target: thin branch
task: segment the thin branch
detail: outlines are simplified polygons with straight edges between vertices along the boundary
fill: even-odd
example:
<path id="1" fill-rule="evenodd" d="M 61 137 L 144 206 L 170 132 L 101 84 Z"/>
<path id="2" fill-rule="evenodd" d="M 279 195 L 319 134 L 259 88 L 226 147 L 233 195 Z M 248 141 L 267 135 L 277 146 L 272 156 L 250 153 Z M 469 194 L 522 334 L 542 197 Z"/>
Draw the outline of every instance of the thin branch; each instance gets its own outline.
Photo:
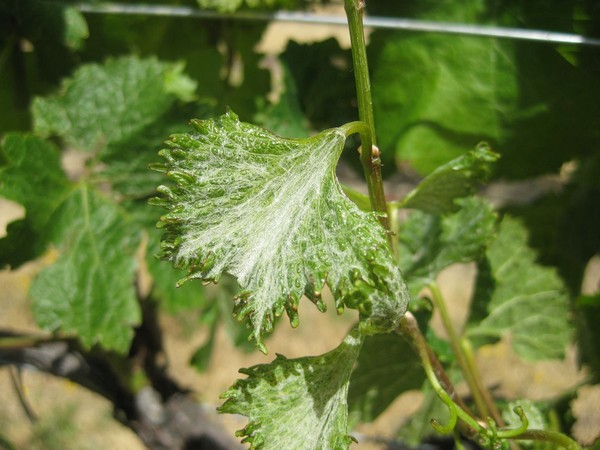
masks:
<path id="1" fill-rule="evenodd" d="M 173 448 L 209 448 L 217 450 L 241 449 L 218 424 L 211 419 L 202 405 L 196 402 L 188 393 L 180 391 L 164 395 L 158 391 L 161 387 L 147 386 L 134 393 L 123 386 L 122 374 L 116 372 L 115 367 L 128 364 L 127 356 L 120 356 L 99 351 L 82 349 L 75 340 L 66 340 L 47 342 L 45 338 L 37 340 L 29 336 L 18 336 L 0 332 L 0 338 L 12 337 L 15 342 L 28 340 L 35 345 L 29 348 L 21 345 L 11 348 L 6 345 L 0 348 L 0 366 L 9 365 L 18 367 L 31 366 L 49 374 L 70 380 L 94 392 L 111 401 L 114 405 L 116 418 L 133 430 L 150 450 L 165 450 Z M 172 388 L 176 383 L 170 382 L 167 387 Z M 160 384 L 165 384 L 164 378 Z"/>
<path id="2" fill-rule="evenodd" d="M 35 412 L 31 406 L 26 396 L 25 391 L 23 388 L 22 376 L 22 372 L 20 367 L 10 367 L 9 372 L 12 383 L 19 400 L 20 404 L 31 424 L 35 424 L 38 420 L 37 416 Z"/>
<path id="3" fill-rule="evenodd" d="M 376 136 L 371 91 L 363 24 L 364 4 L 363 0 L 345 0 L 345 6 L 351 42 L 352 57 L 356 86 L 359 116 L 360 121 L 366 124 L 369 133 L 361 133 L 361 153 L 360 158 L 368 188 L 370 202 L 373 211 L 379 213 L 378 218 L 380 223 L 388 233 L 388 240 L 391 248 L 393 248 L 393 240 L 390 231 L 389 219 L 382 178 L 380 153 L 376 146 Z"/>

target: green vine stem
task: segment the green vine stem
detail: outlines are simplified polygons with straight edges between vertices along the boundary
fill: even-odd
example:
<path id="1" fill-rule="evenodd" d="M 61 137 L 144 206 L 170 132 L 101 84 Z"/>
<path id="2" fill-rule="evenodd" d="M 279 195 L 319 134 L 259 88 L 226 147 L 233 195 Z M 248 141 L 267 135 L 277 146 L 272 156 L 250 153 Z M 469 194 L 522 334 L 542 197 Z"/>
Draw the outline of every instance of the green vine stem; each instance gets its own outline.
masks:
<path id="1" fill-rule="evenodd" d="M 526 432 L 514 437 L 514 439 L 523 440 L 530 440 L 550 442 L 555 444 L 568 450 L 581 450 L 581 448 L 577 442 L 565 435 L 554 431 L 540 430 L 527 430 Z"/>
<path id="2" fill-rule="evenodd" d="M 516 429 L 497 429 L 497 424 L 502 424 L 502 419 L 488 392 L 479 384 L 473 360 L 469 360 L 469 347 L 461 343 L 450 321 L 439 289 L 434 285 L 432 290 L 434 298 L 442 315 L 451 339 L 451 343 L 475 399 L 477 408 L 483 416 L 491 416 L 489 429 L 483 426 L 461 401 L 447 375 L 423 336 L 413 315 L 409 312 L 404 316 L 397 331 L 409 341 L 421 360 L 428 379 L 439 398 L 448 406 L 450 413 L 450 420 L 445 426 L 432 419 L 432 426 L 443 433 L 457 430 L 468 438 L 474 439 L 478 437 L 484 441 L 495 441 L 499 439 L 529 439 L 553 442 L 570 450 L 581 448 L 575 442 L 566 436 L 556 432 L 539 430 L 527 430 L 527 419 L 520 408 L 517 413 L 521 419 L 522 425 Z M 344 4 L 348 21 L 351 43 L 360 122 L 352 122 L 343 127 L 346 137 L 357 132 L 361 139 L 361 162 L 367 183 L 372 210 L 376 213 L 381 224 L 388 232 L 390 247 L 394 248 L 390 225 L 388 206 L 386 202 L 382 181 L 380 151 L 376 146 L 376 136 L 371 92 L 363 24 L 365 0 L 345 0 Z"/>
<path id="3" fill-rule="evenodd" d="M 439 398 L 448 406 L 451 416 L 450 423 L 444 427 L 440 425 L 437 421 L 432 421 L 432 425 L 436 430 L 443 431 L 453 423 L 454 426 L 451 429 L 455 427 L 464 435 L 472 439 L 474 439 L 484 431 L 483 427 L 477 422 L 473 415 L 462 402 L 448 376 L 428 345 L 425 338 L 421 332 L 414 316 L 408 311 L 401 321 L 397 332 L 407 339 L 413 349 L 417 353 L 422 364 L 429 382 Z"/>
<path id="4" fill-rule="evenodd" d="M 372 100 L 364 34 L 363 19 L 365 0 L 345 0 L 345 9 L 348 21 L 351 43 L 353 63 L 357 92 L 357 97 L 360 121 L 365 123 L 370 131 L 370 140 L 365 141 L 361 132 L 361 162 L 367 183 L 371 205 L 374 212 L 379 213 L 378 218 L 383 227 L 389 232 L 390 230 L 387 206 L 382 181 L 380 152 L 376 146 L 376 138 Z"/>
<path id="5" fill-rule="evenodd" d="M 432 294 L 432 299 L 440 314 L 444 327 L 448 334 L 453 351 L 473 397 L 478 412 L 481 417 L 492 417 L 499 426 L 504 426 L 502 418 L 494 402 L 484 386 L 481 384 L 479 375 L 475 365 L 474 359 L 464 350 L 468 350 L 467 342 L 463 345 L 459 336 L 451 320 L 442 294 L 438 287 L 437 283 L 433 282 L 428 286 Z"/>

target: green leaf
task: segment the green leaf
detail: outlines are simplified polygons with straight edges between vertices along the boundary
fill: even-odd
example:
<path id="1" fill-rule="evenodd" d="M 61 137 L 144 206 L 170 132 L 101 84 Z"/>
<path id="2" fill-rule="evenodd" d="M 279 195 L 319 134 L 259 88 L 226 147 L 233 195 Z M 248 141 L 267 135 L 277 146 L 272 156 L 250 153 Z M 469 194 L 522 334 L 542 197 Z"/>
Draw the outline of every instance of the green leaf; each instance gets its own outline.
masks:
<path id="1" fill-rule="evenodd" d="M 194 353 L 190 359 L 190 365 L 199 372 L 204 372 L 208 369 L 214 346 L 217 327 L 216 328 L 217 323 L 216 322 L 211 325 L 209 332 L 209 335 L 207 339 Z"/>
<path id="2" fill-rule="evenodd" d="M 236 434 L 246 437 L 241 441 L 250 443 L 252 449 L 328 449 L 335 450 L 348 448 L 352 439 L 347 435 L 348 421 L 347 396 L 349 379 L 363 340 L 358 331 L 354 330 L 345 339 L 339 347 L 321 356 L 287 359 L 279 354 L 271 364 L 264 364 L 241 370 L 248 378 L 236 382 L 222 397 L 228 400 L 219 408 L 220 412 L 246 415 L 249 419 L 248 425 Z"/>
<path id="3" fill-rule="evenodd" d="M 117 208 L 85 185 L 81 185 L 66 200 L 54 214 L 52 222 L 53 241 L 58 248 L 59 258 L 55 263 L 43 269 L 33 281 L 30 292 L 33 302 L 33 310 L 36 320 L 41 327 L 51 331 L 60 330 L 67 333 L 76 333 L 86 347 L 98 343 L 107 349 L 124 352 L 128 349 L 133 333 L 133 327 L 140 322 L 140 313 L 134 290 L 135 253 L 139 243 L 139 233 L 131 230 L 129 222 Z"/>
<path id="4" fill-rule="evenodd" d="M 186 123 L 190 116 L 203 117 L 208 117 L 213 108 L 205 103 L 195 103 L 188 105 L 174 107 L 168 112 L 128 139 L 114 144 L 101 155 L 102 177 L 110 182 L 112 189 L 118 192 L 121 198 L 129 200 L 146 199 L 156 193 L 156 187 L 163 179 L 161 174 L 148 170 L 148 165 L 161 161 L 156 152 L 163 146 L 164 137 L 172 134 L 186 132 L 189 128 Z M 146 201 L 131 205 L 130 210 L 136 208 L 143 217 L 143 227 L 154 226 L 159 216 L 159 212 L 147 207 Z"/>
<path id="5" fill-rule="evenodd" d="M 418 211 L 413 211 L 402 227 L 399 234 L 399 243 L 400 265 L 409 285 L 410 292 L 415 295 L 426 285 L 433 281 L 443 269 L 454 263 L 465 263 L 478 260 L 482 256 L 486 246 L 492 238 L 495 229 L 496 217 L 490 205 L 477 196 L 456 200 L 456 205 L 461 208 L 455 213 L 442 216 L 431 215 Z"/>
<path id="6" fill-rule="evenodd" d="M 496 39 L 475 37 L 428 34 L 401 33 L 386 37 L 383 49 L 375 61 L 373 79 L 373 92 L 375 112 L 380 137 L 379 144 L 383 154 L 395 154 L 398 160 L 408 160 L 420 173 L 428 173 L 462 154 L 464 150 L 483 140 L 491 142 L 496 148 L 507 111 L 511 111 L 516 102 L 517 80 L 514 73 L 511 44 L 499 43 Z M 479 14 L 482 2 L 477 0 L 468 2 L 461 8 L 453 8 L 461 14 L 451 20 L 462 23 Z M 440 3 L 440 9 L 449 7 Z"/>
<path id="7" fill-rule="evenodd" d="M 357 117 L 356 92 L 354 77 L 352 71 L 352 59 L 350 50 L 341 48 L 339 43 L 334 37 L 323 41 L 311 44 L 300 44 L 291 40 L 280 58 L 289 69 L 298 93 L 298 100 L 304 115 L 309 121 L 314 129 L 320 130 L 342 123 L 350 122 Z"/>
<path id="8" fill-rule="evenodd" d="M 576 302 L 575 315 L 577 323 L 578 340 L 580 356 L 580 360 L 591 368 L 597 378 L 600 378 L 600 327 L 597 326 L 600 322 L 600 292 L 592 296 L 582 296 L 578 298 Z"/>
<path id="9" fill-rule="evenodd" d="M 167 162 L 154 168 L 167 174 L 178 186 L 159 188 L 165 197 L 154 202 L 171 211 L 161 218 L 160 226 L 165 228 L 163 255 L 178 267 L 187 268 L 189 273 L 185 279 L 217 280 L 223 271 L 236 277 L 243 291 L 235 300 L 234 313 L 239 319 L 246 318 L 253 328 L 253 337 L 264 352 L 261 336 L 272 331 L 274 319 L 286 311 L 294 327 L 298 322 L 298 302 L 304 293 L 322 310 L 326 308 L 319 295 L 326 282 L 332 289 L 339 312 L 346 306 L 359 309 L 361 317 L 361 330 L 368 334 L 388 331 L 394 328 L 404 313 L 408 300 L 406 288 L 388 246 L 385 233 L 373 215 L 361 211 L 343 195 L 333 170 L 346 141 L 344 129 L 331 129 L 308 139 L 285 139 L 255 126 L 240 122 L 231 112 L 215 120 L 192 121 L 195 130 L 189 134 L 172 136 L 167 143 L 171 149 L 160 152 Z"/>
<path id="10" fill-rule="evenodd" d="M 52 144 L 34 136 L 14 133 L 6 135 L 2 148 L 4 155 L 8 161 L 7 165 L 0 170 L 0 196 L 17 202 L 25 207 L 27 220 L 38 230 L 45 228 L 51 215 L 68 191 L 70 185 L 61 167 L 59 150 Z"/>
<path id="11" fill-rule="evenodd" d="M 107 146 L 130 138 L 167 111 L 176 99 L 176 94 L 183 100 L 189 99 L 193 92 L 195 85 L 181 73 L 182 66 L 178 64 L 164 63 L 152 58 L 142 60 L 136 57 L 124 57 L 116 59 L 109 59 L 104 65 L 90 64 L 82 66 L 77 70 L 72 78 L 65 81 L 59 94 L 51 97 L 35 99 L 32 106 L 34 129 L 44 135 L 57 135 L 63 138 L 67 144 L 79 150 L 92 151 L 102 150 Z"/>
<path id="12" fill-rule="evenodd" d="M 51 215 L 69 192 L 69 183 L 60 166 L 60 157 L 58 149 L 50 143 L 33 136 L 14 133 L 6 136 L 1 149 L 7 161 L 6 166 L 0 168 L 0 196 L 16 201 L 26 208 L 26 219 L 13 222 L 7 228 L 7 236 L 0 240 L 0 266 L 9 265 L 14 268 L 39 255 L 45 250 L 47 243 L 45 234 Z"/>
<path id="13" fill-rule="evenodd" d="M 455 211 L 460 207 L 455 203 L 455 199 L 467 196 L 473 193 L 478 184 L 486 179 L 490 172 L 491 164 L 498 159 L 499 155 L 495 154 L 484 144 L 480 144 L 476 149 L 465 154 L 436 169 L 429 175 L 412 191 L 401 201 L 400 207 L 417 209 L 432 214 L 441 214 Z"/>
<path id="14" fill-rule="evenodd" d="M 74 49 L 80 49 L 83 45 L 84 40 L 88 38 L 89 32 L 85 18 L 82 13 L 75 8 L 65 6 L 63 15 L 65 23 L 64 41 L 67 46 Z"/>
<path id="15" fill-rule="evenodd" d="M 151 293 L 152 297 L 160 301 L 161 306 L 169 313 L 175 313 L 183 310 L 201 307 L 205 306 L 207 301 L 204 290 L 200 285 L 194 283 L 190 283 L 175 288 L 179 279 L 181 278 L 179 273 L 171 269 L 166 262 L 160 260 L 156 257 L 160 252 L 160 234 L 155 230 L 150 230 L 147 256 L 146 260 L 149 272 L 152 278 L 152 289 Z"/>
<path id="16" fill-rule="evenodd" d="M 426 33 L 377 31 L 370 36 L 373 100 L 379 137 L 378 143 L 383 155 L 395 155 L 397 161 L 408 160 L 420 173 L 428 173 L 481 140 L 487 140 L 502 157 L 495 170 L 504 176 L 522 178 L 557 171 L 563 162 L 571 161 L 579 155 L 590 154 L 598 149 L 600 106 L 596 100 L 600 91 L 596 67 L 589 59 L 592 55 L 582 47 L 541 46 L 531 41 Z M 409 0 L 391 4 L 385 9 L 395 9 L 389 15 L 439 22 L 572 31 L 587 22 L 591 28 L 593 21 L 581 20 L 579 5 L 572 1 L 561 3 L 560 7 L 546 8 L 544 2 L 534 5 L 530 2 L 504 2 L 500 5 L 480 0 L 465 0 L 460 3 Z"/>
<path id="17" fill-rule="evenodd" d="M 259 111 L 255 114 L 254 119 L 258 124 L 272 131 L 277 134 L 288 137 L 305 137 L 309 135 L 308 123 L 301 110 L 296 85 L 287 65 L 283 63 L 284 91 L 281 94 L 279 100 L 276 104 L 266 104 L 261 97 L 259 107 Z"/>
<path id="18" fill-rule="evenodd" d="M 371 421 L 378 417 L 398 396 L 407 391 L 419 388 L 426 378 L 419 359 L 406 340 L 396 333 L 371 336 L 366 338 L 350 380 L 350 388 L 348 398 L 351 412 L 359 412 L 361 421 Z"/>
<path id="19" fill-rule="evenodd" d="M 467 336 L 473 338 L 498 339 L 503 335 L 510 335 L 514 350 L 524 359 L 536 360 L 562 357 L 571 333 L 569 322 L 568 298 L 563 283 L 553 269 L 541 266 L 536 263 L 536 255 L 527 245 L 527 230 L 517 221 L 505 216 L 500 226 L 497 237 L 490 245 L 487 251 L 490 273 L 494 282 L 493 291 L 486 306 L 487 315 L 481 322 L 472 324 L 467 331 Z M 473 302 L 477 303 L 483 299 L 474 298 Z"/>

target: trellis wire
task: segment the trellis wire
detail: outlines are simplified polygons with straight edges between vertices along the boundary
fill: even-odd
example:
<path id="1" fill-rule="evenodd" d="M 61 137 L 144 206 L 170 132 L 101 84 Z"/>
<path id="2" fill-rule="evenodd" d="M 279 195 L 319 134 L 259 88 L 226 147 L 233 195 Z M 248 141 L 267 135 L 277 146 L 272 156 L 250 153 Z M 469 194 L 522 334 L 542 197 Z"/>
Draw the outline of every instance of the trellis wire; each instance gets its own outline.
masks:
<path id="1" fill-rule="evenodd" d="M 85 13 L 133 15 L 145 15 L 217 19 L 245 20 L 250 21 L 272 21 L 327 25 L 346 25 L 346 18 L 341 16 L 327 15 L 319 15 L 311 13 L 301 12 L 280 11 L 271 13 L 257 12 L 237 12 L 233 14 L 229 14 L 183 6 L 128 4 L 116 3 L 101 3 L 91 4 L 82 3 L 73 5 L 80 11 Z M 575 34 L 538 30 L 462 24 L 416 20 L 412 19 L 365 16 L 364 23 L 366 27 L 386 29 L 403 30 L 452 34 L 535 41 L 551 43 L 600 46 L 600 39 L 587 37 Z"/>

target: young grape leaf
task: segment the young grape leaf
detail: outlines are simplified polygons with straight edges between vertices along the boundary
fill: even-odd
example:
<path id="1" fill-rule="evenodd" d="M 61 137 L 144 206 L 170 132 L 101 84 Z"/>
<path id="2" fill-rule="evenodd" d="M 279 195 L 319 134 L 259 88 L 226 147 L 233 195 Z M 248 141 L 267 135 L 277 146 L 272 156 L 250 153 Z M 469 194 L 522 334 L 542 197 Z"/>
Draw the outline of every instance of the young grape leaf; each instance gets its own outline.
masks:
<path id="1" fill-rule="evenodd" d="M 42 253 L 45 249 L 47 243 L 44 234 L 51 216 L 59 204 L 63 201 L 69 190 L 69 182 L 60 166 L 60 157 L 58 149 L 50 143 L 33 136 L 13 133 L 6 136 L 2 146 L 3 154 L 7 161 L 6 165 L 0 169 L 0 196 L 20 203 L 26 210 L 26 218 L 9 224 L 7 229 L 8 235 L 0 240 L 0 266 L 7 264 L 14 268 Z"/>
<path id="2" fill-rule="evenodd" d="M 390 333 L 366 337 L 355 368 L 351 377 L 348 398 L 351 412 L 358 412 L 362 421 L 372 421 L 382 413 L 398 396 L 407 391 L 419 388 L 425 380 L 425 375 L 419 359 L 406 340 L 396 333 Z"/>
<path id="3" fill-rule="evenodd" d="M 538 265 L 535 261 L 536 255 L 527 245 L 527 232 L 523 225 L 511 218 L 505 217 L 500 225 L 497 237 L 489 246 L 486 253 L 489 265 L 487 272 L 491 277 L 492 289 L 485 306 L 487 314 L 481 321 L 471 322 L 466 335 L 473 339 L 499 339 L 503 334 L 511 335 L 513 348 L 522 357 L 529 360 L 536 360 L 562 357 L 571 333 L 569 322 L 568 297 L 562 281 L 553 269 Z M 475 297 L 473 303 L 477 304 L 484 299 Z M 483 305 L 477 305 L 478 310 L 483 309 Z"/>
<path id="4" fill-rule="evenodd" d="M 259 104 L 259 110 L 254 116 L 254 121 L 259 125 L 283 136 L 297 138 L 309 136 L 309 127 L 305 116 L 301 109 L 300 102 L 298 96 L 298 90 L 293 77 L 286 63 L 282 63 L 283 79 L 284 83 L 283 90 L 277 103 L 274 104 L 263 102 Z"/>
<path id="5" fill-rule="evenodd" d="M 235 300 L 234 313 L 239 319 L 246 318 L 253 328 L 253 336 L 263 352 L 262 336 L 272 331 L 274 319 L 285 310 L 294 326 L 298 323 L 298 302 L 304 293 L 323 311 L 325 306 L 319 295 L 325 283 L 333 290 L 339 312 L 346 306 L 359 309 L 361 317 L 361 331 L 368 334 L 389 331 L 395 327 L 405 311 L 408 300 L 407 290 L 387 244 L 385 232 L 371 213 L 362 212 L 343 194 L 334 173 L 335 165 L 344 147 L 345 131 L 339 127 L 305 139 L 286 139 L 255 126 L 240 122 L 235 114 L 230 112 L 214 120 L 192 121 L 194 132 L 175 135 L 166 143 L 171 147 L 160 152 L 167 162 L 163 165 L 154 165 L 155 169 L 165 173 L 178 184 L 172 187 L 160 186 L 164 198 L 153 201 L 171 211 L 162 217 L 159 225 L 165 228 L 162 256 L 180 267 L 188 269 L 189 275 L 180 282 L 195 278 L 207 281 L 216 281 L 223 271 L 236 277 L 243 291 Z"/>
<path id="6" fill-rule="evenodd" d="M 456 205 L 461 208 L 455 213 L 441 216 L 424 213 L 420 211 L 413 211 L 402 227 L 398 236 L 400 249 L 400 264 L 412 294 L 416 295 L 425 286 L 435 280 L 440 271 L 454 263 L 465 263 L 478 260 L 493 237 L 497 218 L 490 205 L 477 196 L 456 200 Z"/>
<path id="7" fill-rule="evenodd" d="M 465 154 L 436 169 L 429 175 L 412 191 L 401 201 L 400 207 L 417 209 L 432 214 L 440 214 L 457 211 L 459 207 L 454 200 L 472 194 L 477 184 L 485 180 L 490 172 L 491 164 L 500 157 L 491 151 L 485 144 L 480 144 L 476 149 Z"/>
<path id="8" fill-rule="evenodd" d="M 108 349 L 124 352 L 128 349 L 133 333 L 133 327 L 140 322 L 140 313 L 134 289 L 135 252 L 139 244 L 139 232 L 131 228 L 127 219 L 116 206 L 85 185 L 81 185 L 70 194 L 53 216 L 51 225 L 52 241 L 57 247 L 59 258 L 55 263 L 43 269 L 33 281 L 30 292 L 33 302 L 33 310 L 36 320 L 41 327 L 51 331 L 60 330 L 69 333 L 74 332 L 87 347 L 97 343 Z"/>
<path id="9" fill-rule="evenodd" d="M 63 201 L 70 184 L 61 167 L 59 150 L 53 144 L 31 135 L 13 133 L 7 135 L 4 139 L 2 150 L 8 164 L 0 170 L 0 195 L 5 198 L 16 201 L 25 207 L 27 219 L 35 229 L 40 230 L 46 227 L 49 219 L 59 203 Z"/>
<path id="10" fill-rule="evenodd" d="M 177 97 L 187 101 L 195 90 L 195 84 L 182 73 L 183 68 L 182 64 L 164 63 L 154 58 L 142 59 L 135 57 L 123 57 L 118 59 L 110 59 L 104 65 L 90 64 L 82 66 L 75 72 L 74 76 L 63 83 L 61 93 L 55 96 L 35 99 L 32 106 L 34 129 L 44 135 L 58 135 L 65 139 L 67 144 L 79 150 L 92 151 L 100 150 L 111 144 L 126 140 L 153 122 L 170 108 Z"/>
<path id="11" fill-rule="evenodd" d="M 228 400 L 219 408 L 220 412 L 246 415 L 249 419 L 248 425 L 237 434 L 245 437 L 242 441 L 250 443 L 252 449 L 328 449 L 335 450 L 348 448 L 352 440 L 347 434 L 348 419 L 347 398 L 349 378 L 362 344 L 362 337 L 356 328 L 345 339 L 339 347 L 321 356 L 287 359 L 279 354 L 271 364 L 264 364 L 241 370 L 248 378 L 236 382 L 222 397 Z"/>

